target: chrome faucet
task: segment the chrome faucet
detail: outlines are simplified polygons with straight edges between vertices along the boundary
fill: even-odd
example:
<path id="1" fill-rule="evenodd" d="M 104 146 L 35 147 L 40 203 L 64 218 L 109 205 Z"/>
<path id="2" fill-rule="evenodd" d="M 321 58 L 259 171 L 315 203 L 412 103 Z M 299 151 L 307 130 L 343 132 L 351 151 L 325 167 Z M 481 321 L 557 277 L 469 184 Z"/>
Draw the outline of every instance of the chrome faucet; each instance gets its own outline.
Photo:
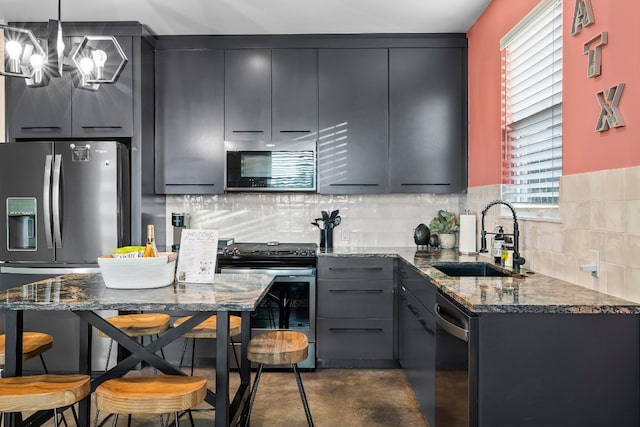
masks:
<path id="1" fill-rule="evenodd" d="M 519 229 L 515 210 L 509 202 L 502 200 L 494 200 L 485 207 L 482 212 L 481 225 L 482 229 L 481 234 L 481 247 L 479 251 L 481 253 L 488 253 L 487 247 L 486 234 L 497 234 L 495 233 L 488 233 L 485 229 L 485 216 L 487 211 L 493 206 L 499 204 L 507 206 L 511 211 L 513 218 L 513 234 L 503 233 L 505 235 L 512 235 L 513 237 L 514 250 L 513 259 L 513 271 L 517 273 L 520 271 L 520 266 L 525 263 L 525 259 L 519 255 Z"/>

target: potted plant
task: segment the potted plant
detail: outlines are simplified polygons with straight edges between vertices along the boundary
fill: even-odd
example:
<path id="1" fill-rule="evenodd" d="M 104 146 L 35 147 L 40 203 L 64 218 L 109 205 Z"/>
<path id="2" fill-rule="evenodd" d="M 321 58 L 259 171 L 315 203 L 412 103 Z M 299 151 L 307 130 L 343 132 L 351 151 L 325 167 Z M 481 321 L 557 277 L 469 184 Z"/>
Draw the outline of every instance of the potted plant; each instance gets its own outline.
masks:
<path id="1" fill-rule="evenodd" d="M 459 220 L 455 213 L 444 210 L 439 210 L 437 216 L 433 218 L 429 225 L 430 232 L 438 235 L 441 247 L 444 249 L 452 249 L 455 245 L 455 234 L 459 229 Z"/>

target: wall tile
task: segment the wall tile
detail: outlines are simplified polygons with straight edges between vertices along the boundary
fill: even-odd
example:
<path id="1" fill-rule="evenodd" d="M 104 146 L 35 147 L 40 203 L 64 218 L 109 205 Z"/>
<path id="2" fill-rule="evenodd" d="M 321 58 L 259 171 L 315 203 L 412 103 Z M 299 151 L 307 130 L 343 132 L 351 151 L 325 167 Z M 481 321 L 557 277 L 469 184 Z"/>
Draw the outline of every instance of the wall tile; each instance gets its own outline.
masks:
<path id="1" fill-rule="evenodd" d="M 419 223 L 428 224 L 440 208 L 459 213 L 464 195 L 407 194 L 375 195 L 337 195 L 250 193 L 235 193 L 215 196 L 166 196 L 167 242 L 173 242 L 173 231 L 170 225 L 171 212 L 184 212 L 189 214 L 191 228 L 219 228 L 221 236 L 234 237 L 236 241 L 257 242 L 276 240 L 283 242 L 319 242 L 319 230 L 310 223 L 321 216 L 321 211 L 339 209 L 342 222 L 334 231 L 334 247 L 371 245 L 376 246 L 413 246 L 413 231 Z"/>
<path id="2" fill-rule="evenodd" d="M 611 200 L 620 201 L 625 199 L 625 169 L 613 169 L 605 171 L 606 173 L 605 200 Z"/>
<path id="3" fill-rule="evenodd" d="M 640 166 L 631 168 L 611 170 L 560 177 L 560 208 L 561 222 L 539 221 L 520 219 L 523 255 L 527 260 L 527 266 L 535 271 L 590 288 L 613 294 L 640 303 L 640 212 Z M 500 185 L 469 188 L 465 208 L 481 210 L 487 202 L 500 197 Z M 579 265 L 593 263 L 591 249 L 600 250 L 602 274 L 600 278 L 593 278 L 590 274 L 579 270 Z M 486 215 L 488 228 L 501 219 L 492 211 Z"/>
<path id="4" fill-rule="evenodd" d="M 629 201 L 634 200 L 640 200 L 640 166 L 634 167 L 625 169 L 624 181 L 625 183 L 625 200 Z"/>

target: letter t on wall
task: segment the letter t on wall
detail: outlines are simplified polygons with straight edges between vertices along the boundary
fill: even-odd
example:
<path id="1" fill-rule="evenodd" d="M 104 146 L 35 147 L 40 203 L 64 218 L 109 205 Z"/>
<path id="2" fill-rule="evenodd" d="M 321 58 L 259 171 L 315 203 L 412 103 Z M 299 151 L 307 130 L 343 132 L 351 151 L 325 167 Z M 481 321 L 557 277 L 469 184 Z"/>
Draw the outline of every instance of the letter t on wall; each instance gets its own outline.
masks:
<path id="1" fill-rule="evenodd" d="M 584 54 L 588 55 L 588 62 L 587 77 L 590 78 L 598 76 L 601 74 L 601 48 L 608 43 L 608 32 L 602 32 L 597 36 L 585 43 L 583 48 Z"/>

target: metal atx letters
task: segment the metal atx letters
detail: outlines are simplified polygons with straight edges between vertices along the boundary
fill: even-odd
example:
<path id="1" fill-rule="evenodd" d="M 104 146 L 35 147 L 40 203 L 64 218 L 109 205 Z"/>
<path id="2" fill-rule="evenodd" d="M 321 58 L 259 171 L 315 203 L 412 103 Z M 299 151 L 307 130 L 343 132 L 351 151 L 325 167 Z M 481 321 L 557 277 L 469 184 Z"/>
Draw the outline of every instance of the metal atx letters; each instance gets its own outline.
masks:
<path id="1" fill-rule="evenodd" d="M 625 84 L 621 83 L 608 89 L 595 93 L 601 109 L 595 130 L 598 132 L 603 132 L 612 128 L 625 126 L 624 120 L 618 106 Z M 583 54 L 588 55 L 587 78 L 594 78 L 601 75 L 602 46 L 608 44 L 608 32 L 602 32 L 583 44 Z M 575 36 L 581 32 L 583 27 L 586 27 L 595 23 L 595 18 L 591 4 L 591 0 L 576 0 L 571 31 L 571 36 Z"/>

